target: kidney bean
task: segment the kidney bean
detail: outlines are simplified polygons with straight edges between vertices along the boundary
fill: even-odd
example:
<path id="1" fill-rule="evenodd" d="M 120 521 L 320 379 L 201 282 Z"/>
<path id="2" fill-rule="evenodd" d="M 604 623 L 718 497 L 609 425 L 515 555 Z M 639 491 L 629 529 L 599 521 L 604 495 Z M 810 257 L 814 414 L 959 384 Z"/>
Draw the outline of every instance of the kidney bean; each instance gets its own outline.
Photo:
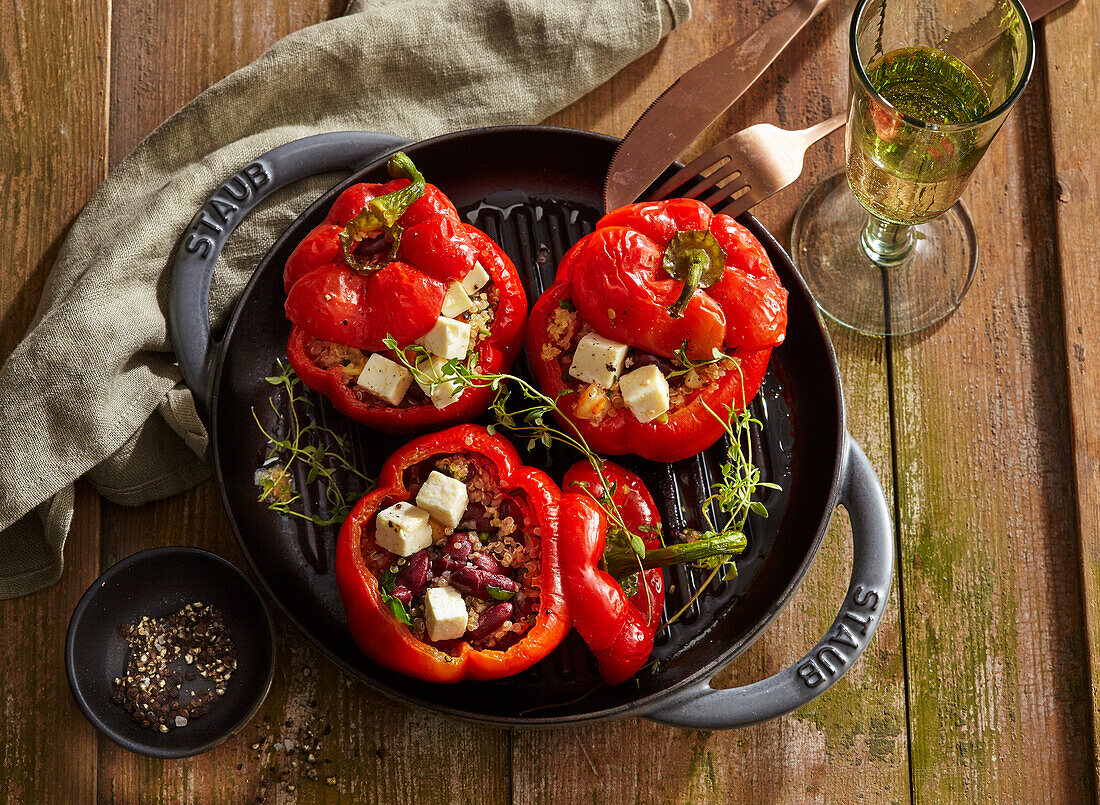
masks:
<path id="1" fill-rule="evenodd" d="M 412 592 L 406 587 L 398 584 L 393 591 L 392 596 L 406 606 L 410 606 L 412 601 Z"/>
<path id="2" fill-rule="evenodd" d="M 451 571 L 452 573 L 462 568 L 466 567 L 466 562 L 450 556 L 442 556 L 436 560 L 435 566 L 436 570 L 436 576 L 440 575 L 445 571 Z"/>
<path id="3" fill-rule="evenodd" d="M 492 598 L 488 591 L 489 586 L 508 592 L 515 592 L 517 587 L 514 581 L 508 577 L 501 574 L 491 573 L 480 568 L 470 567 L 464 567 L 454 572 L 451 577 L 451 584 L 462 593 L 472 595 L 482 600 L 491 600 Z"/>
<path id="4" fill-rule="evenodd" d="M 489 635 L 496 631 L 503 623 L 511 617 L 513 608 L 510 602 L 500 602 L 486 609 L 480 613 L 477 628 L 470 633 L 470 639 L 476 640 Z"/>
<path id="5" fill-rule="evenodd" d="M 521 638 L 518 634 L 512 631 L 509 631 L 501 638 L 494 648 L 497 650 L 503 651 L 519 642 Z"/>
<path id="6" fill-rule="evenodd" d="M 467 561 L 472 551 L 472 546 L 468 533 L 464 532 L 450 535 L 444 544 L 444 554 L 463 564 Z"/>
<path id="7" fill-rule="evenodd" d="M 397 575 L 395 579 L 396 583 L 409 589 L 413 594 L 418 595 L 422 592 L 427 582 L 430 563 L 429 557 L 425 549 L 409 557 L 408 563 Z"/>
<path id="8" fill-rule="evenodd" d="M 474 529 L 480 532 L 488 531 L 491 527 L 491 518 L 487 513 L 483 505 L 478 503 L 469 503 L 463 518 L 463 523 L 470 523 Z"/>
<path id="9" fill-rule="evenodd" d="M 503 572 L 503 568 L 496 558 L 490 554 L 480 553 L 471 557 L 471 561 L 473 565 L 490 573 L 498 574 Z"/>
<path id="10" fill-rule="evenodd" d="M 514 595 L 510 602 L 513 606 L 514 620 L 518 621 L 526 619 L 531 614 L 535 601 L 521 590 Z"/>
<path id="11" fill-rule="evenodd" d="M 666 358 L 642 351 L 632 350 L 630 356 L 633 361 L 633 368 L 640 368 L 649 365 L 655 365 L 662 373 L 666 375 L 675 370 L 673 364 Z"/>

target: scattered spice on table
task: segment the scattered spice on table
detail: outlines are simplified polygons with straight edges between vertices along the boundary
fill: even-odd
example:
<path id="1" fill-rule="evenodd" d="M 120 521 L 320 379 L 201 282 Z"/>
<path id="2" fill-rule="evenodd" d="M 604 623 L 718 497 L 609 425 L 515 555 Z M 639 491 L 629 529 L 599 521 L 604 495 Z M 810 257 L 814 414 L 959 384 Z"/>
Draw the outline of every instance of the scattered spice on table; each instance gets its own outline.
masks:
<path id="1" fill-rule="evenodd" d="M 260 768 L 259 789 L 254 802 L 263 803 L 268 801 L 269 792 L 274 788 L 293 792 L 303 780 L 319 782 L 323 780 L 325 785 L 336 786 L 338 779 L 329 767 L 333 761 L 324 754 L 323 739 L 331 733 L 332 728 L 326 715 L 318 710 L 317 699 L 310 699 L 307 705 L 296 706 L 283 722 L 275 723 L 266 715 L 257 724 L 256 739 L 250 744 L 256 765 Z M 310 678 L 315 671 L 309 665 L 301 669 L 301 677 Z"/>
<path id="2" fill-rule="evenodd" d="M 139 622 L 121 625 L 120 632 L 127 641 L 128 651 L 124 674 L 114 680 L 115 693 L 112 700 L 128 712 L 135 723 L 162 733 L 181 727 L 209 712 L 226 693 L 231 677 L 237 666 L 236 646 L 220 608 L 194 601 L 165 618 L 140 617 Z"/>

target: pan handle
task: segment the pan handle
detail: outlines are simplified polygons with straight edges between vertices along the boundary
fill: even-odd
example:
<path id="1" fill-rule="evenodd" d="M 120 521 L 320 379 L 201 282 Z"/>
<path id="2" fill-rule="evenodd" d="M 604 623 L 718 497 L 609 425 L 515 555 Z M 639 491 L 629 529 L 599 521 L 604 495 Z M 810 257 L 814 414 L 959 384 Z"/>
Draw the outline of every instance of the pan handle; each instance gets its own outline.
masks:
<path id="1" fill-rule="evenodd" d="M 661 700 L 658 705 L 644 713 L 646 717 L 668 725 L 698 729 L 722 729 L 746 726 L 772 719 L 797 709 L 822 694 L 848 670 L 868 645 L 881 621 L 889 595 L 893 575 L 894 547 L 893 529 L 886 500 L 873 468 L 863 451 L 848 435 L 840 502 L 849 512 L 853 534 L 853 569 L 849 587 L 839 614 L 825 635 L 812 650 L 793 665 L 764 680 L 732 689 L 716 689 L 705 679 Z"/>
<path id="2" fill-rule="evenodd" d="M 212 340 L 209 323 L 209 293 L 216 262 L 228 238 L 249 212 L 262 200 L 277 190 L 298 180 L 321 173 L 340 170 L 354 171 L 409 143 L 408 139 L 386 134 L 362 131 L 346 131 L 314 135 L 279 146 L 261 155 L 233 174 L 210 195 L 183 233 L 169 267 L 171 285 L 168 307 L 169 332 L 184 380 L 208 412 L 210 403 L 212 369 L 221 343 Z"/>

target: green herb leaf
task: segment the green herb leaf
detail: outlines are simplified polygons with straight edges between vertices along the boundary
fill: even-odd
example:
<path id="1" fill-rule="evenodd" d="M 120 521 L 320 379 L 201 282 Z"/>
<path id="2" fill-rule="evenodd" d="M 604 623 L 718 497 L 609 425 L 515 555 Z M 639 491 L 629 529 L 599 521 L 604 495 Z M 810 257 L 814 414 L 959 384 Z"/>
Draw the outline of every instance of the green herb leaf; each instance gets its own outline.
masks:
<path id="1" fill-rule="evenodd" d="M 631 597 L 637 594 L 639 590 L 639 572 L 634 572 L 617 581 L 627 597 Z"/>
<path id="2" fill-rule="evenodd" d="M 712 570 L 720 567 L 727 563 L 731 558 L 731 554 L 719 554 L 714 556 L 702 558 L 693 563 L 695 567 L 706 570 Z"/>
<path id="3" fill-rule="evenodd" d="M 509 600 L 515 595 L 514 591 L 507 591 L 488 584 L 486 588 L 490 596 L 496 600 L 503 601 Z"/>
<path id="4" fill-rule="evenodd" d="M 381 596 L 383 600 L 388 606 L 393 614 L 403 623 L 408 626 L 412 625 L 411 619 L 405 607 L 401 601 L 391 595 L 382 592 Z"/>
<path id="5" fill-rule="evenodd" d="M 687 352 L 687 340 L 674 353 L 674 358 L 681 368 L 668 373 L 667 378 L 671 379 L 685 375 L 690 371 L 726 363 L 739 364 L 738 359 L 733 356 L 725 354 L 715 348 L 712 353 L 714 358 L 701 361 L 692 361 Z"/>

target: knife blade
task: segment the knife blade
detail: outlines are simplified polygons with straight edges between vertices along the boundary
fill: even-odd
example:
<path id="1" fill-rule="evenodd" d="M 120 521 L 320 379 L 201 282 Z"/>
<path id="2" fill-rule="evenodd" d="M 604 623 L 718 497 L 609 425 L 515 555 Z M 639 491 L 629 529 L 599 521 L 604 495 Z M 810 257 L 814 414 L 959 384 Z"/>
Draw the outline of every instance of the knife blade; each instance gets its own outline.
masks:
<path id="1" fill-rule="evenodd" d="M 1029 15 L 1030 20 L 1034 22 L 1038 20 L 1054 10 L 1069 2 L 1069 0 L 1024 0 L 1023 4 Z"/>
<path id="2" fill-rule="evenodd" d="M 614 153 L 604 187 L 604 200 L 607 211 L 632 202 L 707 128 L 749 88 L 802 28 L 827 4 L 830 0 L 795 0 L 754 31 L 689 70 L 660 95 L 634 124 Z"/>

